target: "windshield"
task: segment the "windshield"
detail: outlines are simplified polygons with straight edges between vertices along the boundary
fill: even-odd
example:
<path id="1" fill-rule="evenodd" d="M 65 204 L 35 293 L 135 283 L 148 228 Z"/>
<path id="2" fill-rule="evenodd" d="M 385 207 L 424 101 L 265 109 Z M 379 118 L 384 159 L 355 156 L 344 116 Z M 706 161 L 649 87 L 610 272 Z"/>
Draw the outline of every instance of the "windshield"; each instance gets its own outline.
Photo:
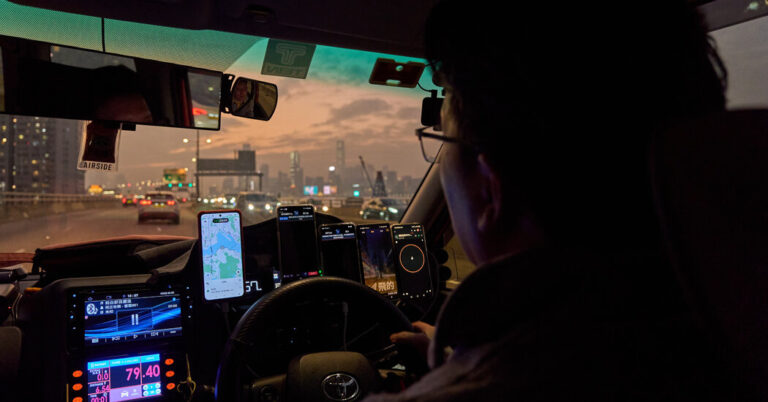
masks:
<path id="1" fill-rule="evenodd" d="M 106 51 L 206 68 L 273 83 L 278 87 L 278 106 L 271 121 L 256 121 L 205 110 L 218 87 L 192 94 L 194 105 L 206 111 L 195 117 L 198 126 L 220 124 L 221 131 L 194 130 L 138 125 L 135 131 L 121 131 L 116 172 L 110 173 L 76 170 L 85 122 L 37 117 L 0 115 L 0 234 L 0 252 L 30 252 L 47 245 L 138 234 L 197 236 L 196 214 L 202 210 L 237 208 L 242 211 L 246 225 L 272 218 L 278 205 L 311 204 L 318 210 L 354 222 L 398 221 L 429 167 L 412 132 L 419 126 L 422 99 L 429 94 L 420 89 L 398 88 L 367 83 L 377 57 L 384 57 L 403 62 L 424 60 L 316 45 L 306 80 L 261 74 L 268 42 L 267 38 L 202 31 L 191 31 L 106 20 Z M 50 23 L 47 30 L 31 31 L 25 25 L 8 23 L 0 33 L 54 43 L 101 50 L 100 43 L 89 36 L 93 29 L 100 33 L 100 27 L 89 17 L 55 13 L 58 23 Z M 196 176 L 199 160 L 233 159 L 254 156 L 258 175 Z M 149 210 L 136 200 L 145 195 L 146 199 L 177 199 L 174 208 L 158 209 L 156 215 L 141 215 Z M 364 213 L 363 204 L 373 198 L 375 187 L 377 196 L 385 206 L 398 206 L 383 214 Z M 14 16 L 32 10 L 0 0 L 0 14 Z M 56 59 L 65 64 L 70 54 L 52 47 Z M 426 70 L 420 85 L 434 90 L 429 74 Z M 208 77 L 190 76 L 189 80 L 204 80 Z M 235 200 L 245 193 L 245 204 Z M 65 34 L 80 29 L 80 36 Z M 135 35 L 136 41 L 126 40 L 126 35 Z M 204 46 L 202 53 L 193 46 Z"/>

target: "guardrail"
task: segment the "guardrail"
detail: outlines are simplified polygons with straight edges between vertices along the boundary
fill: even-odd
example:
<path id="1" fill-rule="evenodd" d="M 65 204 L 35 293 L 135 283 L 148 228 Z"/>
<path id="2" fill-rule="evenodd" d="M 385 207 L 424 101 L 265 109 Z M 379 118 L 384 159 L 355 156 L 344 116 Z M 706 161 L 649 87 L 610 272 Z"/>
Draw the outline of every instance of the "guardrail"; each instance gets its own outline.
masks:
<path id="1" fill-rule="evenodd" d="M 121 205 L 119 200 L 114 195 L 106 196 L 99 196 L 83 194 L 50 194 L 15 192 L 0 192 L 0 222 L 4 222 L 38 217 L 99 208 L 112 208 Z"/>
<path id="2" fill-rule="evenodd" d="M 0 204 L 8 205 L 29 204 L 73 203 L 76 202 L 98 202 L 119 201 L 113 195 L 108 196 L 81 194 L 55 194 L 37 193 L 15 192 L 0 192 Z"/>

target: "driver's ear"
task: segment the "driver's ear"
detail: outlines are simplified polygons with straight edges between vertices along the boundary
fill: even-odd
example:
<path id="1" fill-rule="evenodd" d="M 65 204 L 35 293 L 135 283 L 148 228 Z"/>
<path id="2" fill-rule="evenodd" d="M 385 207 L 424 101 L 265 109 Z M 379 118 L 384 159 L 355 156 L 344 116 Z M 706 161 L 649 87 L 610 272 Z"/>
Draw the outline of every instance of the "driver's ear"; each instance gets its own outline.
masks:
<path id="1" fill-rule="evenodd" d="M 504 198 L 499 174 L 488 162 L 487 157 L 483 154 L 479 154 L 477 158 L 478 174 L 478 179 L 479 193 L 481 197 L 482 206 L 481 212 L 478 219 L 477 226 L 479 233 L 487 233 L 493 230 L 493 226 L 501 217 Z"/>

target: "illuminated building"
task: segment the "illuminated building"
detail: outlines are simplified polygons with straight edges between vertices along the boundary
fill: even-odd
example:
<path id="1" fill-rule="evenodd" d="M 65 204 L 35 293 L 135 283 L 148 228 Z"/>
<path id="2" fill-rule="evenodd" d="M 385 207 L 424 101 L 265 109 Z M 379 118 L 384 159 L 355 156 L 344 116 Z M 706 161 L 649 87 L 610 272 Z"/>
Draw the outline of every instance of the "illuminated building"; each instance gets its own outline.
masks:
<path id="1" fill-rule="evenodd" d="M 80 121 L 59 119 L 20 116 L 0 115 L 0 191 L 8 191 L 42 193 L 76 194 L 85 192 L 84 172 L 77 169 L 82 126 Z"/>

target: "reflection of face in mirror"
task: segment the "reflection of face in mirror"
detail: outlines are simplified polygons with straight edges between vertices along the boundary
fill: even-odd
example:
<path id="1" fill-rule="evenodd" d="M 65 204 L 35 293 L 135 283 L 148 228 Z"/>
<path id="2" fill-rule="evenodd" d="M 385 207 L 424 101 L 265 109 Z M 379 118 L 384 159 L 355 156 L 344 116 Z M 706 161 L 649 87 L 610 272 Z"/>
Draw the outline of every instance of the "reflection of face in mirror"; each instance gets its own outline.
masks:
<path id="1" fill-rule="evenodd" d="M 234 85 L 232 99 L 232 114 L 243 117 L 251 117 L 264 116 L 263 109 L 261 114 L 257 114 L 257 110 L 254 109 L 259 105 L 255 100 L 258 99 L 258 85 L 255 85 L 251 80 L 238 79 Z"/>
<path id="2" fill-rule="evenodd" d="M 242 78 L 238 78 L 233 87 L 232 92 L 232 114 L 236 116 L 253 118 L 263 120 L 268 120 L 271 116 L 271 109 L 269 113 L 261 103 L 262 91 L 262 83 L 247 79 Z"/>

